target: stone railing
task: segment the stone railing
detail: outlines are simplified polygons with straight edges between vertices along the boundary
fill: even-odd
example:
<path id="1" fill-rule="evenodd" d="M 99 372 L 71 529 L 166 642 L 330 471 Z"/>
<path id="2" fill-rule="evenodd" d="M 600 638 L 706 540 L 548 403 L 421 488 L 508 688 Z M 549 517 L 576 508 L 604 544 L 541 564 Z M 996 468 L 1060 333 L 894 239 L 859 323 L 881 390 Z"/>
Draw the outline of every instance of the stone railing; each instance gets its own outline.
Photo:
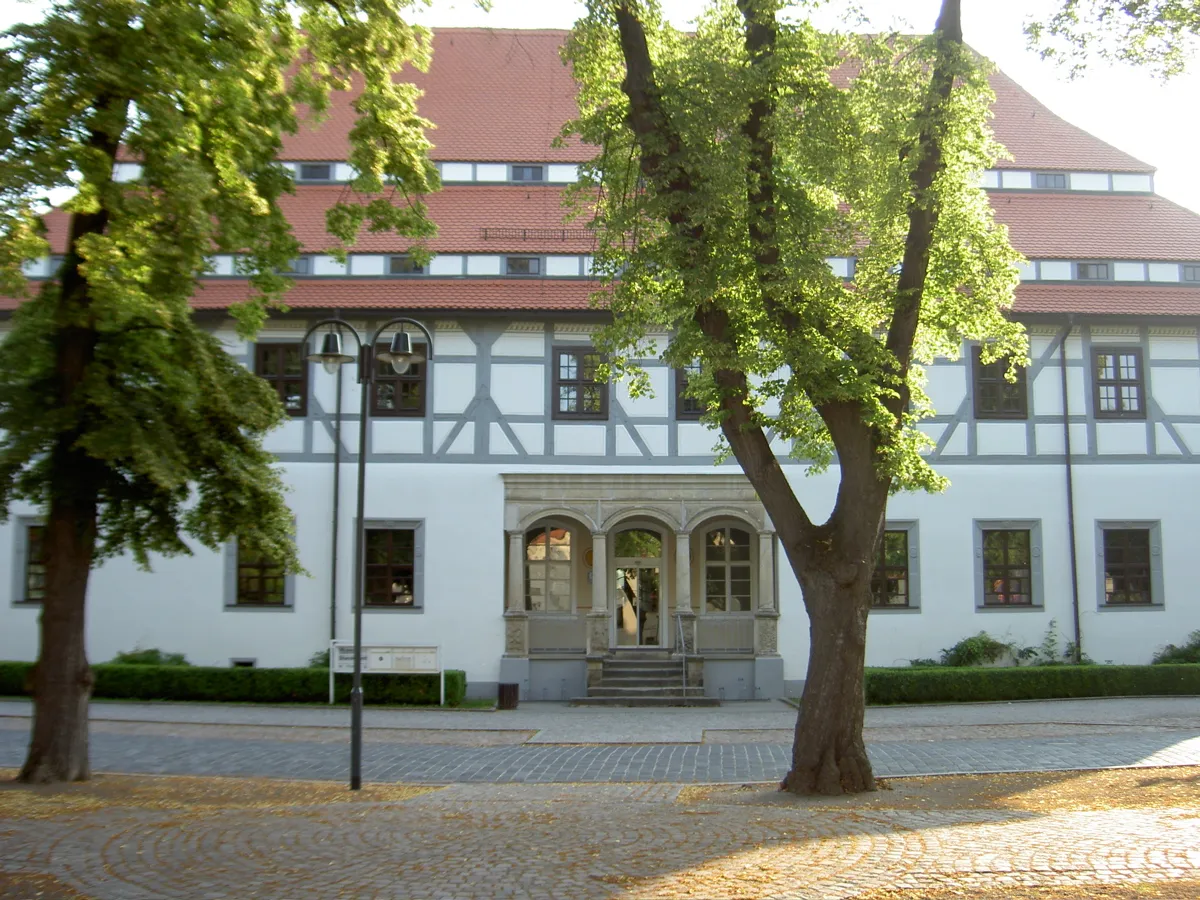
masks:
<path id="1" fill-rule="evenodd" d="M 697 653 L 753 653 L 755 646 L 755 618 L 751 615 L 702 615 L 696 618 L 696 633 Z"/>

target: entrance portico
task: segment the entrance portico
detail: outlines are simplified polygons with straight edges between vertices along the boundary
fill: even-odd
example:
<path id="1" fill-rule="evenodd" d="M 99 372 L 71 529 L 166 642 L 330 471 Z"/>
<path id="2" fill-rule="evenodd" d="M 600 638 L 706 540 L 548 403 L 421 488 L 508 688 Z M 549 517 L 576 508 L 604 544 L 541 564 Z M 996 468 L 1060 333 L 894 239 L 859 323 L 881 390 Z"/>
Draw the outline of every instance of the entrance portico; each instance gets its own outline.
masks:
<path id="1" fill-rule="evenodd" d="M 782 661 L 777 650 L 774 531 L 758 498 L 743 475 L 662 475 L 504 474 L 507 545 L 506 636 L 500 680 L 522 684 L 522 694 L 533 699 L 568 699 L 597 678 L 604 657 L 620 648 L 659 648 L 687 657 L 689 684 L 704 683 L 709 694 L 735 700 L 782 695 Z"/>

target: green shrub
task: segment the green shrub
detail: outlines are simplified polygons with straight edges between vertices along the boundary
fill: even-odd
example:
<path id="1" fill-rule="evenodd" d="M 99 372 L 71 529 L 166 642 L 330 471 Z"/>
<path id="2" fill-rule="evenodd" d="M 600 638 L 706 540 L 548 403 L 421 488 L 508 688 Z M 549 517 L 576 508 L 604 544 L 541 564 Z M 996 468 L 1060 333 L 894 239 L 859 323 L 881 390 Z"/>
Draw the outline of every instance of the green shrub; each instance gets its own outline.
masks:
<path id="1" fill-rule="evenodd" d="M 326 649 L 315 652 L 310 658 L 307 664 L 309 668 L 315 668 L 328 669 L 330 665 L 330 650 Z"/>
<path id="2" fill-rule="evenodd" d="M 161 700 L 260 703 L 328 703 L 328 671 L 320 669 L 227 668 L 168 665 L 164 666 L 116 664 L 94 665 L 95 683 L 92 696 L 103 699 Z M 364 674 L 364 703 L 382 705 L 436 705 L 439 698 L 439 683 L 437 675 L 396 675 Z M 27 678 L 32 663 L 0 663 L 0 695 L 28 696 Z M 446 670 L 446 705 L 460 706 L 465 696 L 466 678 L 462 670 Z M 339 703 L 348 701 L 352 677 L 348 674 L 337 674 L 335 678 L 335 698 Z"/>
<path id="3" fill-rule="evenodd" d="M 1002 657 L 1004 653 L 1013 651 L 1013 644 L 1002 642 L 981 631 L 977 635 L 963 639 L 951 647 L 942 651 L 941 665 L 953 667 L 962 667 L 977 666 L 996 661 Z"/>
<path id="4" fill-rule="evenodd" d="M 1152 660 L 1153 665 L 1192 663 L 1200 663 L 1200 629 L 1189 634 L 1187 643 L 1181 646 L 1169 644 L 1155 654 Z"/>
<path id="5" fill-rule="evenodd" d="M 1121 666 L 1082 665 L 1020 668 L 924 668 L 868 669 L 866 673 L 866 701 L 873 705 L 1027 700 L 1084 697 L 1171 695 L 1200 695 L 1200 665 Z"/>
<path id="6" fill-rule="evenodd" d="M 126 665 L 179 666 L 191 666 L 182 653 L 166 653 L 156 648 L 149 648 L 120 652 L 109 662 L 113 664 Z"/>

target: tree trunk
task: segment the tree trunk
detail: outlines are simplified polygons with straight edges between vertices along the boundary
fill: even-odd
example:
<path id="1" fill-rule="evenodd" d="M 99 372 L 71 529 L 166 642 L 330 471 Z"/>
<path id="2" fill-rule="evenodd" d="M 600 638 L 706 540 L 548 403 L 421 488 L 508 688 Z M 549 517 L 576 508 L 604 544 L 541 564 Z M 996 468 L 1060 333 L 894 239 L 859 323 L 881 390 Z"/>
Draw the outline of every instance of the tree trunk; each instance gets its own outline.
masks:
<path id="1" fill-rule="evenodd" d="M 39 659 L 32 676 L 34 709 L 30 749 L 17 780 L 32 783 L 87 780 L 90 776 L 88 744 L 88 705 L 94 680 L 85 653 L 85 598 L 96 539 L 96 505 L 56 501 L 51 504 L 45 537 L 46 555 L 46 581 L 41 618 Z"/>
<path id="2" fill-rule="evenodd" d="M 841 582 L 819 567 L 819 561 L 805 562 L 798 573 L 810 621 L 810 659 L 795 732 L 792 765 L 780 788 L 796 794 L 836 794 L 875 791 L 874 777 L 862 738 L 864 711 L 864 669 L 867 621 L 870 602 L 870 567 L 858 565 L 852 581 Z"/>

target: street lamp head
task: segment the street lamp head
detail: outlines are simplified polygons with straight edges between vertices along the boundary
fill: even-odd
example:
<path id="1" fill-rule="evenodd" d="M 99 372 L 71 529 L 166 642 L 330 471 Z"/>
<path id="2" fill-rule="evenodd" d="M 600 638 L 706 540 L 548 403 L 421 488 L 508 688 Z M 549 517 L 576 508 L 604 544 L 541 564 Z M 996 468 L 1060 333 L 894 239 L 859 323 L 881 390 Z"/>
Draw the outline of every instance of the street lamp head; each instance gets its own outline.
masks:
<path id="1" fill-rule="evenodd" d="M 411 366 L 424 361 L 425 356 L 413 348 L 411 336 L 406 332 L 396 332 L 392 337 L 389 349 L 376 353 L 377 359 L 385 363 L 390 363 L 395 372 L 402 375 L 409 371 Z"/>
<path id="2" fill-rule="evenodd" d="M 340 333 L 330 332 L 323 335 L 320 353 L 313 353 L 306 357 L 308 361 L 321 363 L 325 370 L 331 374 L 335 374 L 340 366 L 345 363 L 354 362 L 354 357 L 343 352 Z"/>

